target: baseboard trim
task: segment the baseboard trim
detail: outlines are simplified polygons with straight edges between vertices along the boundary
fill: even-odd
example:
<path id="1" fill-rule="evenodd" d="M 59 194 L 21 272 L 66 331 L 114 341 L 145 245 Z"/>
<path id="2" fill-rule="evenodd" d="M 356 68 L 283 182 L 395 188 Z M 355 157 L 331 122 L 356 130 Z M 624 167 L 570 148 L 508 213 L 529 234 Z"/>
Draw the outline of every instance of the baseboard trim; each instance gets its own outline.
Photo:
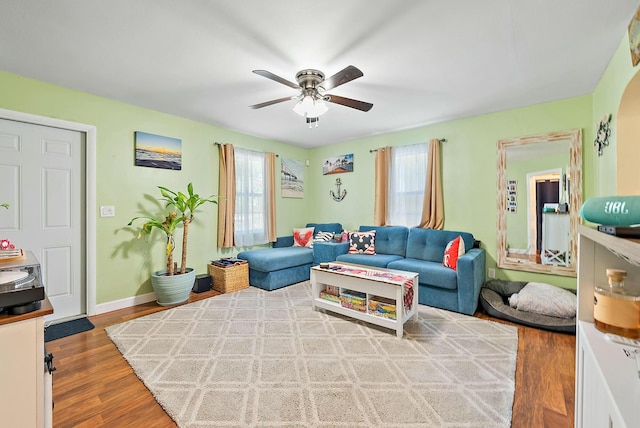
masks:
<path id="1" fill-rule="evenodd" d="M 109 302 L 104 303 L 96 305 L 96 314 L 101 314 L 109 312 L 155 301 L 156 299 L 155 293 L 150 293 L 131 297 Z"/>

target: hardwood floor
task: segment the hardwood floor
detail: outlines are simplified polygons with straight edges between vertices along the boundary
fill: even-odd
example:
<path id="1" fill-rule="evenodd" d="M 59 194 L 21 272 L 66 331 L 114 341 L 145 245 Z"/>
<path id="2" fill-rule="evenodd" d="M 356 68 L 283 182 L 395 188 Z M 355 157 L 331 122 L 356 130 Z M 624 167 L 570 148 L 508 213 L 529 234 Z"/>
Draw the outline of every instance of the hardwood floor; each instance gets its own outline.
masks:
<path id="1" fill-rule="evenodd" d="M 135 426 L 156 427 L 175 427 L 175 425 L 136 376 L 104 331 L 105 327 L 165 309 L 154 302 L 91 317 L 96 329 L 46 343 L 47 352 L 53 353 L 56 370 L 53 377 L 53 397 L 55 405 L 53 416 L 54 427 L 126 427 Z M 531 427 L 543 427 L 556 428 L 573 427 L 574 414 L 575 368 L 575 336 L 518 326 L 519 334 L 515 392 L 512 421 L 512 428 Z M 190 302 L 218 295 L 214 290 L 199 294 L 191 293 Z M 493 318 L 479 312 L 474 316 L 511 325 L 515 324 Z"/>

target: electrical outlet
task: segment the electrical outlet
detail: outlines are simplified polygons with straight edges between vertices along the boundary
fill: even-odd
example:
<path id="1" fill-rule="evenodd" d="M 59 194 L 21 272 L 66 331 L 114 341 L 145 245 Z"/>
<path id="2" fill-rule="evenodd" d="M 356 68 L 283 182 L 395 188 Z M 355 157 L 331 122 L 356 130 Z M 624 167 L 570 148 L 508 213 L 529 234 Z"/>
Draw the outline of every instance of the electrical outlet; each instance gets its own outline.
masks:
<path id="1" fill-rule="evenodd" d="M 489 268 L 488 271 L 488 277 L 492 279 L 495 279 L 496 275 L 495 277 L 496 273 L 495 268 Z"/>
<path id="2" fill-rule="evenodd" d="M 113 206 L 101 206 L 100 209 L 100 216 L 103 217 L 114 217 L 115 215 L 115 207 Z"/>

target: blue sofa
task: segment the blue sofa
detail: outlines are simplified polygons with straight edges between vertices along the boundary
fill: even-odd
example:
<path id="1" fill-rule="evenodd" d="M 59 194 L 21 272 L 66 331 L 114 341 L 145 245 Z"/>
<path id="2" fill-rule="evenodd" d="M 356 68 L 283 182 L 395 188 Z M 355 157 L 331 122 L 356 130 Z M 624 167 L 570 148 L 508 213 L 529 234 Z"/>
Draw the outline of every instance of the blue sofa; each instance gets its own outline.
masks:
<path id="1" fill-rule="evenodd" d="M 303 247 L 293 247 L 293 236 L 278 237 L 272 248 L 246 251 L 238 253 L 237 258 L 247 260 L 249 265 L 249 284 L 267 290 L 272 290 L 310 279 L 310 269 L 313 265 L 325 261 L 332 261 L 336 258 L 329 260 L 321 259 L 319 255 L 314 257 L 314 249 Z M 314 236 L 319 231 L 337 233 L 342 232 L 342 225 L 338 223 L 309 223 L 305 227 L 314 227 Z"/>
<path id="2" fill-rule="evenodd" d="M 470 315 L 474 314 L 478 305 L 480 290 L 485 280 L 486 260 L 486 251 L 478 247 L 472 233 L 418 228 L 409 229 L 401 226 L 360 226 L 359 231 L 375 230 L 375 255 L 348 254 L 349 243 L 337 244 L 336 251 L 342 254 L 336 255 L 336 261 L 414 272 L 419 273 L 419 303 Z M 466 253 L 458 259 L 457 271 L 444 266 L 442 262 L 446 245 L 457 236 L 461 236 L 465 245 Z"/>

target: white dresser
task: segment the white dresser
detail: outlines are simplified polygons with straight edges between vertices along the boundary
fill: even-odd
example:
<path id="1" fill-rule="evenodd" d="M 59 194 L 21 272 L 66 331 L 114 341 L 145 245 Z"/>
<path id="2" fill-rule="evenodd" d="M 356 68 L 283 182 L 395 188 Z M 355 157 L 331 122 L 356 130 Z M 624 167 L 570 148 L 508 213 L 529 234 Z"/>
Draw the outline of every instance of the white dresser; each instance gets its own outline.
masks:
<path id="1" fill-rule="evenodd" d="M 603 333 L 595 328 L 593 314 L 594 285 L 607 286 L 606 268 L 618 268 L 628 271 L 626 283 L 640 281 L 640 241 L 623 239 L 608 235 L 584 226 L 579 226 L 578 268 L 577 285 L 578 309 L 577 319 L 575 427 L 614 428 L 634 428 L 640 426 L 640 379 L 637 373 L 635 360 L 626 356 L 623 349 L 634 349 L 607 341 Z"/>

